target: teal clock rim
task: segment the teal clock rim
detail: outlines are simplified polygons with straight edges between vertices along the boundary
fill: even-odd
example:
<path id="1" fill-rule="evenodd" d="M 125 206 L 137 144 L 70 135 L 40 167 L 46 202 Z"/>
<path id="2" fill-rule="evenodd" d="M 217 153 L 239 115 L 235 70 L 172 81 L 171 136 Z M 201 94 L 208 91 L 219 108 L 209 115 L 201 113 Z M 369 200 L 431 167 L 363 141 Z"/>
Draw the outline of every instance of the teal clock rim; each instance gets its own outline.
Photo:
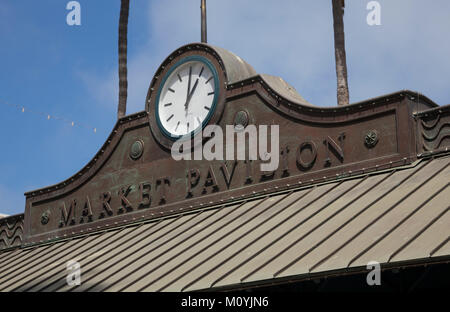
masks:
<path id="1" fill-rule="evenodd" d="M 189 138 L 196 135 L 200 131 L 208 124 L 214 114 L 217 105 L 219 89 L 219 79 L 217 71 L 214 65 L 205 57 L 197 55 L 192 56 L 188 56 L 180 60 L 173 66 L 170 69 L 164 76 L 159 86 L 155 102 L 155 114 L 156 120 L 158 127 L 164 135 L 166 137 L 172 140 L 176 140 L 184 137 Z M 159 112 L 159 102 L 162 89 L 170 75 L 179 67 L 184 64 L 191 61 L 199 61 L 205 64 L 210 70 L 213 73 L 215 86 L 214 87 L 214 97 L 210 112 L 207 116 L 203 121 L 201 127 L 197 127 L 193 132 L 188 133 L 184 135 L 173 135 L 168 132 L 162 125 L 160 121 Z"/>

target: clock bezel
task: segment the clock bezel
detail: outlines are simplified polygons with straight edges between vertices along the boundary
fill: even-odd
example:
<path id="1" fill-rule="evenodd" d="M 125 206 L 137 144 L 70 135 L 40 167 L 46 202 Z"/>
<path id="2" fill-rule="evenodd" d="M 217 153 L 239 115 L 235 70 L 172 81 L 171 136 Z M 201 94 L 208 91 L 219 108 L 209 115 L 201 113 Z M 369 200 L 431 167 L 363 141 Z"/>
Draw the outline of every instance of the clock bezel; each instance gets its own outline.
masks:
<path id="1" fill-rule="evenodd" d="M 194 44 L 180 48 L 169 55 L 161 65 L 155 74 L 150 84 L 146 99 L 146 110 L 148 114 L 150 130 L 156 142 L 165 149 L 170 150 L 173 144 L 177 140 L 186 140 L 191 139 L 190 150 L 195 147 L 196 142 L 204 142 L 206 138 L 197 139 L 197 136 L 201 135 L 200 129 L 204 129 L 209 124 L 218 124 L 222 117 L 224 109 L 226 96 L 226 86 L 227 76 L 222 59 L 218 55 L 215 50 L 206 45 Z M 157 118 L 157 107 L 159 103 L 159 96 L 161 93 L 163 84 L 170 75 L 168 72 L 172 72 L 181 65 L 179 62 L 187 59 L 192 56 L 199 57 L 208 62 L 213 68 L 209 68 L 215 77 L 215 84 L 214 88 L 215 92 L 214 98 L 215 107 L 205 120 L 202 123 L 202 128 L 198 127 L 195 131 L 183 136 L 177 138 L 167 134 Z"/>
<path id="2" fill-rule="evenodd" d="M 163 78 L 160 84 L 156 95 L 155 106 L 155 116 L 158 127 L 165 136 L 173 141 L 183 138 L 187 139 L 192 137 L 202 130 L 209 122 L 214 114 L 219 96 L 219 80 L 218 73 L 216 69 L 212 63 L 206 58 L 200 55 L 191 55 L 185 57 L 181 59 L 176 63 L 165 73 Z M 169 77 L 180 67 L 189 62 L 200 62 L 206 65 L 209 69 L 213 75 L 214 85 L 214 96 L 212 104 L 209 112 L 206 118 L 202 122 L 201 126 L 198 127 L 192 131 L 183 135 L 174 135 L 171 133 L 163 126 L 159 115 L 160 101 L 161 94 Z"/>

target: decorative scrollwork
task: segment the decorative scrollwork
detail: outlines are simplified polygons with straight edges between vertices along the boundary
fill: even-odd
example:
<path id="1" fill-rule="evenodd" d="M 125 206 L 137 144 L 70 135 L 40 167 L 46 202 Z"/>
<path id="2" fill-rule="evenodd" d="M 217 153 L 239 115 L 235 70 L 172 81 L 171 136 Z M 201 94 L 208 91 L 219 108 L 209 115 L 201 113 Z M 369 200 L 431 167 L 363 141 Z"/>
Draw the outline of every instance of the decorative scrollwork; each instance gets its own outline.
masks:
<path id="1" fill-rule="evenodd" d="M 375 147 L 379 140 L 378 136 L 378 132 L 375 130 L 370 130 L 366 133 L 364 141 L 366 147 L 371 148 Z"/>
<path id="2" fill-rule="evenodd" d="M 130 156 L 133 160 L 137 160 L 138 159 L 142 156 L 144 148 L 144 145 L 142 141 L 141 140 L 137 140 L 131 145 L 130 152 Z"/>
<path id="3" fill-rule="evenodd" d="M 0 250 L 13 247 L 20 246 L 22 242 L 23 228 L 23 214 L 17 216 L 7 217 L 0 220 Z"/>
<path id="4" fill-rule="evenodd" d="M 248 125 L 249 121 L 249 117 L 247 112 L 245 111 L 239 111 L 235 114 L 234 119 L 234 126 L 236 130 L 242 130 Z"/>
<path id="5" fill-rule="evenodd" d="M 44 225 L 45 225 L 49 222 L 50 218 L 50 211 L 48 210 L 43 213 L 42 212 L 41 219 L 41 224 Z"/>

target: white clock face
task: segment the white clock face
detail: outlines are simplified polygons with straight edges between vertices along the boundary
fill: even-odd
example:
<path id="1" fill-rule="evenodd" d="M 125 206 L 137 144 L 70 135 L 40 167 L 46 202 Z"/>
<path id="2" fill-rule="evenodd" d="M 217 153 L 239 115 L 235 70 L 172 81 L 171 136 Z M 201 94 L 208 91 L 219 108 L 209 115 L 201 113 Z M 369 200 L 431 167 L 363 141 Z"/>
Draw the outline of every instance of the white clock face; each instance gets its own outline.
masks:
<path id="1" fill-rule="evenodd" d="M 191 60 L 180 65 L 173 70 L 165 81 L 160 93 L 157 109 L 160 124 L 165 131 L 173 137 L 183 136 L 197 130 L 202 127 L 203 122 L 209 118 L 213 113 L 216 94 L 215 77 L 209 66 L 205 63 L 197 60 Z"/>

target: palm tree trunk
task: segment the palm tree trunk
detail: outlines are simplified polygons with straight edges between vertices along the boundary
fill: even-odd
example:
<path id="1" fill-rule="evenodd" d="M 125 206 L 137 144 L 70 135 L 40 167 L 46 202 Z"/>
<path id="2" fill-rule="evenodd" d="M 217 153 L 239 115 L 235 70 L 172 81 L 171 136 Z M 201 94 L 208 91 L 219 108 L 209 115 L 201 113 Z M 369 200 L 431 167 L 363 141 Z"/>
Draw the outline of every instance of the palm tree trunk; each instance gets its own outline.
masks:
<path id="1" fill-rule="evenodd" d="M 128 85 L 127 76 L 127 31 L 129 11 L 129 0 L 121 0 L 120 16 L 119 23 L 118 55 L 119 59 L 119 93 L 118 114 L 118 118 L 124 117 L 126 113 L 127 97 L 127 89 Z"/>
<path id="2" fill-rule="evenodd" d="M 334 31 L 335 55 L 336 64 L 337 86 L 337 95 L 338 105 L 340 106 L 349 105 L 349 95 L 347 75 L 346 53 L 345 48 L 345 38 L 343 17 L 344 13 L 344 6 L 345 8 L 344 0 L 332 0 L 333 11 Z"/>

